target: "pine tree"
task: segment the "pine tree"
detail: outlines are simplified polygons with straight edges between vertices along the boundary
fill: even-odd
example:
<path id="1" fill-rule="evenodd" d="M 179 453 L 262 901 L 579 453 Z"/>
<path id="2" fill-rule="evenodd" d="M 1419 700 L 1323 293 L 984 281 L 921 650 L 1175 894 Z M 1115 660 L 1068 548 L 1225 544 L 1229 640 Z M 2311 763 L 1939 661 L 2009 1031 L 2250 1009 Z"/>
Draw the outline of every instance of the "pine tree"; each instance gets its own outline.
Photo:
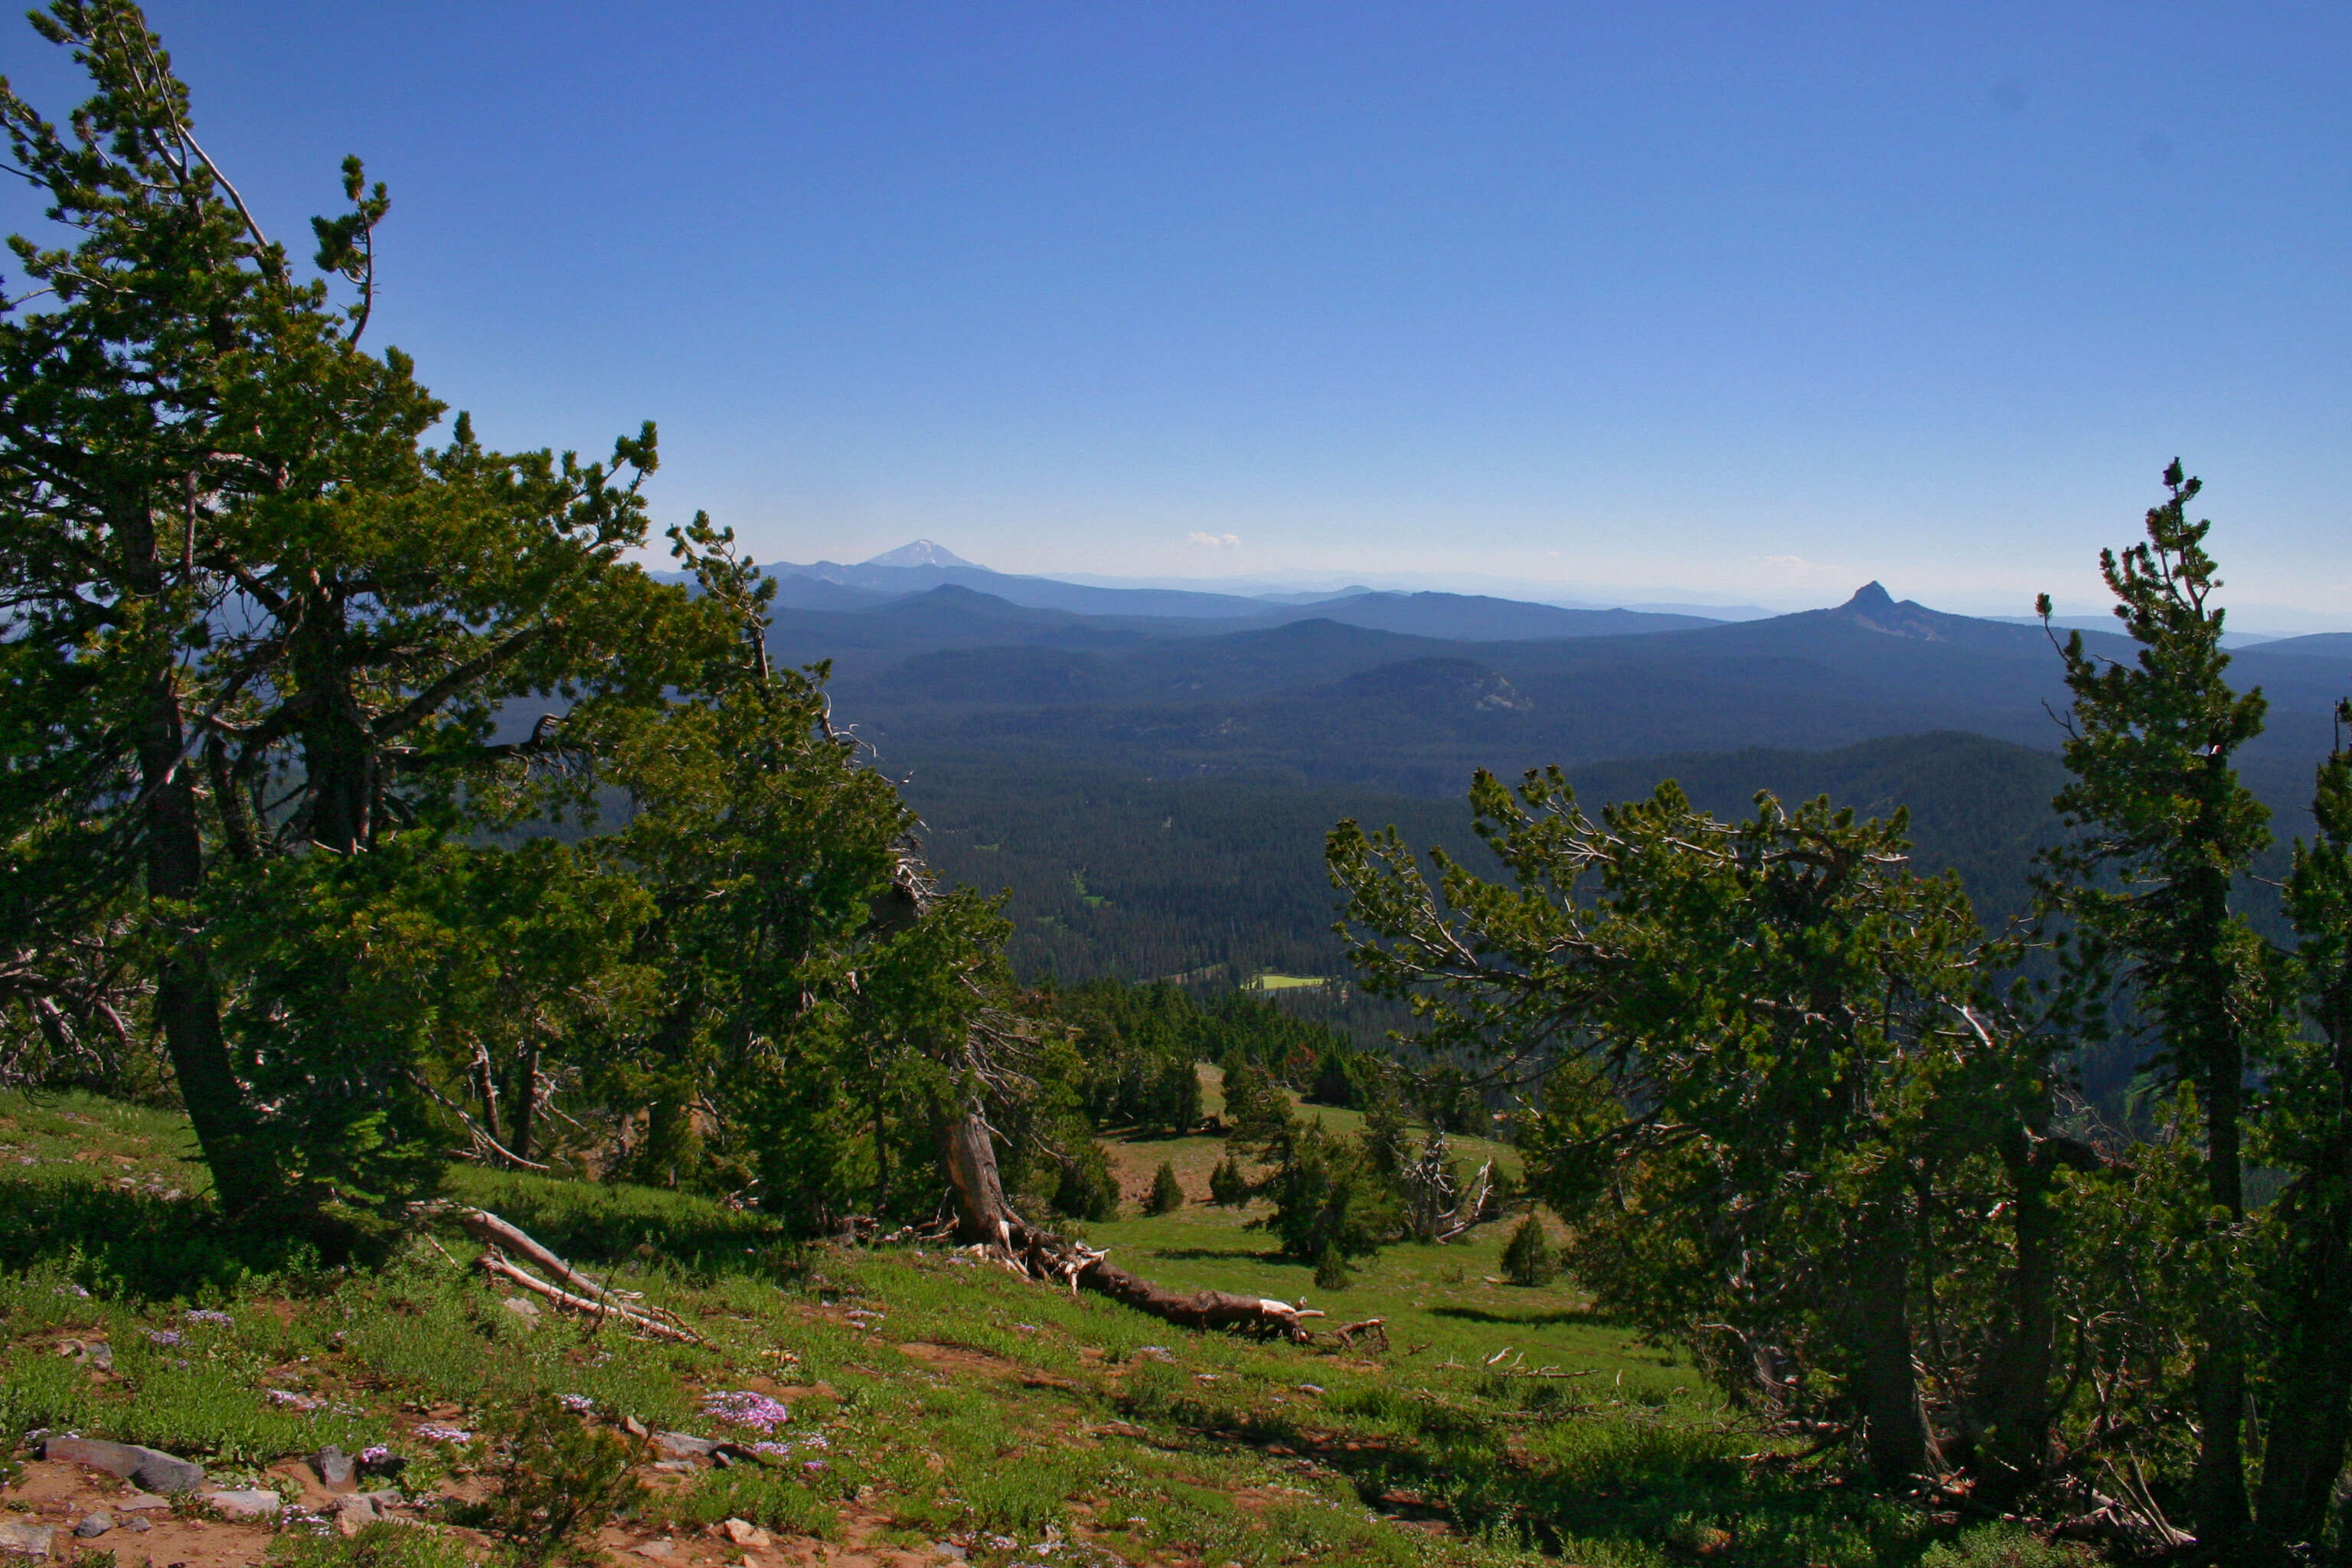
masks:
<path id="1" fill-rule="evenodd" d="M 1210 1185 L 1211 1202 L 1219 1206 L 1238 1207 L 1246 1205 L 1251 1196 L 1250 1184 L 1235 1159 L 1228 1153 L 1213 1170 Z"/>
<path id="2" fill-rule="evenodd" d="M 2048 855 L 2045 895 L 2077 924 L 2091 958 L 2111 960 L 2155 1026 L 2158 1065 L 2193 1093 L 2203 1120 L 2202 1169 L 2211 1220 L 2200 1223 L 2210 1303 L 2194 1331 L 2200 1447 L 2193 1494 L 2200 1545 L 2222 1552 L 2245 1524 L 2246 1328 L 2227 1289 L 2236 1233 L 2246 1215 L 2242 1151 L 2246 1078 L 2277 1026 L 2264 944 L 2234 905 L 2235 883 L 2270 840 L 2267 811 L 2240 780 L 2231 759 L 2263 730 L 2267 705 L 2259 688 L 2239 694 L 2229 686 L 2216 563 L 2203 548 L 2210 521 L 2189 521 L 2187 509 L 2202 487 L 2176 459 L 2162 475 L 2168 499 L 2145 514 L 2145 541 L 2099 557 L 2122 626 L 2140 648 L 2130 664 L 2095 656 L 2076 631 L 2063 644 L 2064 676 L 2074 699 L 2063 760 L 2075 779 L 2053 804 L 2081 837 Z M 2037 605 L 2046 622 L 2052 605 L 2045 594 Z"/>
<path id="3" fill-rule="evenodd" d="M 1156 1172 L 1145 1205 L 1145 1213 L 1154 1215 L 1165 1215 L 1181 1208 L 1186 1201 L 1186 1196 L 1170 1162 L 1162 1162 Z"/>
<path id="4" fill-rule="evenodd" d="M 1513 1284 L 1527 1287 L 1538 1287 L 1549 1284 L 1558 1275 L 1558 1263 L 1540 1218 L 1531 1213 L 1511 1235 L 1500 1261 L 1506 1278 Z"/>

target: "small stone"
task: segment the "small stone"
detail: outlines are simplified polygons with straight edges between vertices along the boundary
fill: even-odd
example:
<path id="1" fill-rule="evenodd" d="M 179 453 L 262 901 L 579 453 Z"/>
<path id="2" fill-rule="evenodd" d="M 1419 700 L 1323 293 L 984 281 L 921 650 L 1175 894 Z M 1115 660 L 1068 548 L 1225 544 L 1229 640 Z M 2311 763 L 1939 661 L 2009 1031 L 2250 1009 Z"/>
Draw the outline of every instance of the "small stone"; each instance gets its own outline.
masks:
<path id="1" fill-rule="evenodd" d="M 380 1517 L 373 1494 L 352 1494 L 338 1499 L 336 1509 L 336 1526 L 339 1532 L 347 1538 L 354 1536 Z"/>
<path id="2" fill-rule="evenodd" d="M 636 1554 L 651 1559 L 665 1560 L 673 1556 L 676 1552 L 675 1543 L 666 1540 L 656 1540 L 646 1542 L 635 1549 Z"/>
<path id="3" fill-rule="evenodd" d="M 170 1500 L 164 1496 L 144 1491 L 132 1493 L 115 1501 L 112 1508 L 118 1512 L 137 1512 L 167 1510 L 170 1506 Z"/>
<path id="4" fill-rule="evenodd" d="M 76 1523 L 72 1534 L 80 1539 L 93 1539 L 108 1532 L 115 1527 L 113 1519 L 107 1513 L 101 1511 L 90 1513 Z"/>
<path id="5" fill-rule="evenodd" d="M 515 1296 L 505 1299 L 503 1305 L 506 1310 L 527 1321 L 534 1322 L 541 1316 L 541 1310 L 536 1303 L 523 1296 Z"/>
<path id="6" fill-rule="evenodd" d="M 661 1459 L 654 1462 L 653 1468 L 662 1471 L 675 1473 L 692 1472 L 698 1468 L 694 1461 L 687 1459 Z"/>
<path id="7" fill-rule="evenodd" d="M 152 1522 L 143 1517 L 134 1517 L 123 1521 L 121 1528 L 131 1533 L 142 1533 L 150 1531 L 152 1528 Z"/>
<path id="8" fill-rule="evenodd" d="M 0 1521 L 0 1553 L 19 1554 L 37 1559 L 46 1559 L 51 1552 L 54 1536 L 54 1526 L 11 1519 Z"/>
<path id="9" fill-rule="evenodd" d="M 648 1429 L 638 1418 L 632 1415 L 625 1417 L 623 1424 L 624 1429 L 635 1438 L 644 1439 L 649 1436 Z"/>
<path id="10" fill-rule="evenodd" d="M 770 1547 L 773 1540 L 764 1530 L 740 1518 L 730 1518 L 723 1521 L 722 1528 L 728 1538 L 738 1546 L 755 1549 Z"/>
<path id="11" fill-rule="evenodd" d="M 968 1549 L 959 1544 L 944 1541 L 932 1543 L 930 1550 L 939 1556 L 960 1562 L 966 1562 L 969 1558 Z"/>
<path id="12" fill-rule="evenodd" d="M 217 1490 L 200 1494 L 201 1500 L 213 1506 L 226 1518 L 235 1520 L 263 1518 L 275 1515 L 282 1506 L 282 1500 L 276 1491 L 256 1488 L 229 1490 Z"/>
<path id="13" fill-rule="evenodd" d="M 322 1482 L 331 1490 L 340 1492 L 348 1490 L 354 1486 L 354 1460 L 335 1446 L 329 1444 L 309 1457 L 309 1463 Z"/>
<path id="14" fill-rule="evenodd" d="M 716 1441 L 677 1432 L 660 1432 L 653 1435 L 652 1440 L 656 1448 L 669 1458 L 706 1458 L 712 1456 L 719 1446 Z"/>

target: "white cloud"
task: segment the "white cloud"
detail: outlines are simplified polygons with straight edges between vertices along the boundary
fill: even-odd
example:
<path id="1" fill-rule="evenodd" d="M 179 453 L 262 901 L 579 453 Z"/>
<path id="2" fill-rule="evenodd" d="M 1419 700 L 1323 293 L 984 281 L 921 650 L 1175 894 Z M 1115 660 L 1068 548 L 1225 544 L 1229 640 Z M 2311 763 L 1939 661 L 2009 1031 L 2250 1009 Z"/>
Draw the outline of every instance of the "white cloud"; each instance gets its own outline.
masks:
<path id="1" fill-rule="evenodd" d="M 1191 531 L 1185 535 L 1188 542 L 1194 544 L 1213 548 L 1227 548 L 1238 546 L 1238 535 L 1230 532 L 1220 534 L 1202 531 Z"/>

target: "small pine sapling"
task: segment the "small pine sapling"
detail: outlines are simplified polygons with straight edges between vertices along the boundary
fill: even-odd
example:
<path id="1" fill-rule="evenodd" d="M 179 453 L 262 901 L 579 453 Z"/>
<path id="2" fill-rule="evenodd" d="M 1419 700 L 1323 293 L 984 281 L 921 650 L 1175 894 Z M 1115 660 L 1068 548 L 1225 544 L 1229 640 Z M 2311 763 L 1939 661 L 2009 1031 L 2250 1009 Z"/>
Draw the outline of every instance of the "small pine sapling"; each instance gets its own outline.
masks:
<path id="1" fill-rule="evenodd" d="M 1234 1159 L 1229 1154 L 1213 1170 L 1210 1181 L 1211 1202 L 1218 1206 L 1239 1207 L 1246 1205 L 1251 1196 L 1250 1184 Z"/>
<path id="2" fill-rule="evenodd" d="M 1157 1170 L 1145 1206 L 1145 1213 L 1154 1215 L 1168 1214 L 1182 1206 L 1186 1200 L 1186 1195 L 1170 1163 L 1163 1162 Z"/>
<path id="3" fill-rule="evenodd" d="M 1549 1284 L 1559 1274 L 1559 1263 L 1539 1218 L 1531 1213 L 1511 1236 L 1501 1260 L 1505 1277 L 1513 1284 L 1524 1287 L 1538 1287 Z"/>

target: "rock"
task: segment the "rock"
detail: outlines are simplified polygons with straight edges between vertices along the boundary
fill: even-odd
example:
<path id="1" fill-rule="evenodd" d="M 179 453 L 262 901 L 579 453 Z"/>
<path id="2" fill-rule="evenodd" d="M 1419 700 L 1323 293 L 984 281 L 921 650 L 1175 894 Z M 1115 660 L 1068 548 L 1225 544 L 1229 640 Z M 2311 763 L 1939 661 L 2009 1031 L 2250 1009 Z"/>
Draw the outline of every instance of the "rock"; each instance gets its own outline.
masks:
<path id="1" fill-rule="evenodd" d="M 930 1550 L 939 1556 L 959 1562 L 968 1562 L 969 1554 L 967 1548 L 953 1542 L 941 1541 L 932 1543 Z"/>
<path id="2" fill-rule="evenodd" d="M 11 1519 L 0 1520 L 0 1552 L 23 1555 L 37 1559 L 46 1559 L 50 1553 L 54 1538 L 54 1526 Z"/>
<path id="3" fill-rule="evenodd" d="M 142 1533 L 149 1531 L 153 1528 L 151 1521 L 142 1517 L 134 1517 L 123 1521 L 121 1528 L 131 1533 Z"/>
<path id="4" fill-rule="evenodd" d="M 308 1462 L 321 1481 L 331 1490 L 339 1492 L 348 1491 L 354 1487 L 354 1460 L 341 1450 L 339 1447 L 329 1444 L 309 1457 Z"/>
<path id="5" fill-rule="evenodd" d="M 528 1322 L 535 1322 L 541 1315 L 540 1307 L 528 1298 L 520 1295 L 506 1299 L 503 1303 L 505 1310 Z"/>
<path id="6" fill-rule="evenodd" d="M 150 1492 L 136 1492 L 117 1500 L 112 1506 L 116 1512 L 134 1512 L 167 1510 L 171 1505 L 168 1498 Z"/>
<path id="7" fill-rule="evenodd" d="M 667 1560 L 676 1553 L 676 1545 L 667 1540 L 656 1540 L 646 1542 L 635 1549 L 637 1554 L 650 1559 Z"/>
<path id="8" fill-rule="evenodd" d="M 692 1472 L 698 1468 L 695 1462 L 689 1459 L 661 1459 L 654 1462 L 653 1468 L 666 1472 Z"/>
<path id="9" fill-rule="evenodd" d="M 89 1514 L 75 1524 L 72 1534 L 81 1539 L 93 1539 L 108 1532 L 115 1527 L 115 1522 L 110 1514 L 101 1511 Z"/>
<path id="10" fill-rule="evenodd" d="M 205 1473 L 199 1465 L 152 1448 L 83 1437 L 49 1438 L 43 1446 L 42 1457 L 46 1459 L 71 1461 L 131 1479 L 147 1491 L 167 1493 L 197 1489 L 203 1486 Z"/>
<path id="11" fill-rule="evenodd" d="M 649 1436 L 648 1428 L 634 1415 L 625 1417 L 623 1424 L 624 1429 L 632 1436 L 642 1440 Z"/>
<path id="12" fill-rule="evenodd" d="M 369 1524 L 379 1520 L 378 1506 L 373 1494 L 353 1494 L 339 1498 L 336 1507 L 336 1526 L 340 1533 L 348 1538 L 357 1534 Z"/>
<path id="13" fill-rule="evenodd" d="M 665 1456 L 675 1458 L 706 1458 L 711 1457 L 719 1446 L 716 1441 L 675 1432 L 653 1433 L 652 1442 Z"/>
<path id="14" fill-rule="evenodd" d="M 765 1548 L 772 1545 L 772 1539 L 764 1530 L 740 1518 L 728 1518 L 721 1527 L 730 1541 L 739 1546 L 748 1548 Z"/>
<path id="15" fill-rule="evenodd" d="M 282 1506 L 282 1500 L 276 1491 L 256 1488 L 233 1490 L 215 1490 L 200 1494 L 200 1500 L 211 1505 L 227 1519 L 237 1520 L 263 1518 L 275 1515 Z"/>

